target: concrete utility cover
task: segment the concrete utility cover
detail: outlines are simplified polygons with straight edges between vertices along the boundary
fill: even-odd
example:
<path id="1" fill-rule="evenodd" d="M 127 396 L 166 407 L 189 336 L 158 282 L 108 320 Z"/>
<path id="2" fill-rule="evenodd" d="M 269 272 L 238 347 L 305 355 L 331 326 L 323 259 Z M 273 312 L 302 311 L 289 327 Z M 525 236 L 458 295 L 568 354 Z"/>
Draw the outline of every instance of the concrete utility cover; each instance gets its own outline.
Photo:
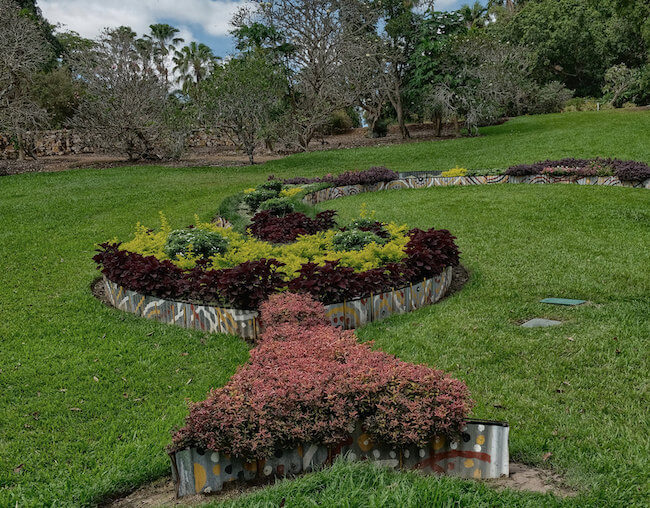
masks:
<path id="1" fill-rule="evenodd" d="M 559 298 L 546 298 L 540 301 L 541 303 L 545 303 L 558 305 L 573 306 L 580 305 L 587 302 L 584 300 L 573 299 Z"/>
<path id="2" fill-rule="evenodd" d="M 541 318 L 535 318 L 525 322 L 520 326 L 529 328 L 540 327 L 547 327 L 554 326 L 562 324 L 561 321 L 552 320 Z"/>

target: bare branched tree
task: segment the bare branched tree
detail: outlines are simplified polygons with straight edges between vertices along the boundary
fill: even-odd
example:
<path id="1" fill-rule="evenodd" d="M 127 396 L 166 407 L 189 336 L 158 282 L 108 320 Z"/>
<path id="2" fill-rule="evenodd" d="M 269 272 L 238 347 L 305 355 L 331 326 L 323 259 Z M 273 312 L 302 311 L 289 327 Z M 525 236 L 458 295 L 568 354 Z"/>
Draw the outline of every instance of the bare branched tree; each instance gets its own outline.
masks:
<path id="1" fill-rule="evenodd" d="M 333 0 L 275 0 L 271 2 L 255 0 L 253 12 L 235 17 L 234 24 L 238 28 L 255 20 L 273 28 L 283 39 L 284 46 L 294 48 L 287 56 L 287 66 L 290 72 L 289 88 L 290 106 L 290 120 L 288 124 L 292 130 L 292 136 L 299 148 L 306 150 L 313 137 L 326 125 L 334 111 L 352 104 L 354 98 L 344 84 L 341 62 L 341 52 L 344 46 L 340 2 Z"/>
<path id="2" fill-rule="evenodd" d="M 0 0 L 0 131 L 8 133 L 17 145 L 19 159 L 24 159 L 26 150 L 25 136 L 27 131 L 38 128 L 47 118 L 45 110 L 40 107 L 32 96 L 31 91 L 34 77 L 51 56 L 49 47 L 41 32 L 31 19 L 22 15 L 16 3 L 11 0 Z"/>
<path id="3" fill-rule="evenodd" d="M 80 53 L 73 68 L 83 82 L 85 90 L 74 124 L 90 139 L 97 150 L 127 154 L 130 160 L 167 158 L 179 155 L 183 148 L 187 131 L 174 112 L 174 102 L 170 99 L 164 78 L 151 69 L 150 52 L 142 50 L 131 29 L 125 26 L 112 30 L 106 30 L 91 50 Z"/>

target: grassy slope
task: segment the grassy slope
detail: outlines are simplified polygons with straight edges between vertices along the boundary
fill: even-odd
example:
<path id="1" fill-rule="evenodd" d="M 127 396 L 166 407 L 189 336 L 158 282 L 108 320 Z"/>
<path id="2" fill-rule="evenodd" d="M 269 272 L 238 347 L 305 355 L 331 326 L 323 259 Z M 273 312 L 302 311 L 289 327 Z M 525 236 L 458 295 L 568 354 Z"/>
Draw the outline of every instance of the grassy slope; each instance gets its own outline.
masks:
<path id="1" fill-rule="evenodd" d="M 483 130 L 484 138 L 300 155 L 255 168 L 227 169 L 130 168 L 16 176 L 0 178 L 0 302 L 3 318 L 0 322 L 0 504 L 87 504 L 166 473 L 169 464 L 161 448 L 168 442 L 170 429 L 183 421 L 183 398 L 200 399 L 211 386 L 222 385 L 247 356 L 247 347 L 235 337 L 205 335 L 147 321 L 103 307 L 88 292 L 96 273 L 90 258 L 94 244 L 114 236 L 127 237 L 136 219 L 154 225 L 162 209 L 174 224 L 190 223 L 194 212 L 208 218 L 225 196 L 262 180 L 267 173 L 303 175 L 383 164 L 399 170 L 444 169 L 460 164 L 469 167 L 498 167 L 547 157 L 609 155 L 649 161 L 650 113 L 616 111 L 524 118 Z M 552 452 L 551 465 L 587 491 L 579 500 L 596 504 L 641 500 L 648 442 L 642 407 L 647 406 L 647 366 L 642 353 L 647 350 L 648 256 L 650 194 L 642 190 L 596 188 L 495 186 L 373 194 L 329 204 L 351 218 L 363 200 L 385 217 L 424 227 L 447 227 L 457 234 L 473 279 L 462 292 L 439 305 L 360 330 L 360 336 L 405 359 L 438 365 L 467 380 L 478 403 L 476 416 L 506 418 L 511 422 L 513 457 L 539 464 L 543 453 Z M 495 495 L 482 487 L 446 479 L 404 480 L 412 477 L 360 469 L 325 471 L 252 496 L 251 505 L 283 497 L 329 502 L 326 495 L 349 495 L 334 486 L 357 477 L 356 500 L 372 494 L 373 490 L 394 484 L 402 504 L 417 504 L 450 489 L 469 503 L 538 503 L 538 495 Z M 572 310 L 543 307 L 535 301 L 546 295 L 582 296 L 596 304 Z M 521 330 L 512 321 L 539 315 L 564 318 L 569 324 L 553 330 Z"/>

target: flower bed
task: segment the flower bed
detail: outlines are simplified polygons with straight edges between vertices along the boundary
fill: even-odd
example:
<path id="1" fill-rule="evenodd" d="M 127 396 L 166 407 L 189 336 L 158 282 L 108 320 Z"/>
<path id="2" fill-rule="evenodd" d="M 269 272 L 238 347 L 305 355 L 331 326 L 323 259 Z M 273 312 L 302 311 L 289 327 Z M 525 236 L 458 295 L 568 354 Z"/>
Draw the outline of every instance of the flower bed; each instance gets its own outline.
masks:
<path id="1" fill-rule="evenodd" d="M 265 329 L 247 364 L 241 367 L 225 386 L 212 391 L 206 400 L 192 405 L 184 426 L 175 433 L 170 452 L 180 495 L 218 489 L 228 480 L 295 473 L 326 463 L 336 454 L 348 452 L 348 458 L 386 458 L 394 466 L 403 465 L 446 472 L 438 461 L 465 456 L 465 468 L 478 478 L 486 468 L 474 467 L 474 458 L 491 464 L 491 456 L 484 451 L 485 437 L 477 426 L 471 450 L 457 450 L 458 444 L 472 439 L 466 428 L 466 418 L 473 403 L 464 384 L 440 371 L 421 365 L 410 364 L 356 341 L 354 334 L 329 326 L 323 305 L 305 295 L 273 295 L 261 308 L 261 318 Z M 499 475 L 507 466 L 507 460 L 499 460 Z M 449 442 L 447 453 L 435 454 Z"/>
<path id="2" fill-rule="evenodd" d="M 161 299 L 254 311 L 269 295 L 286 290 L 309 293 L 325 304 L 338 304 L 411 288 L 441 276 L 450 277 L 448 268 L 457 265 L 459 253 L 452 235 L 446 230 L 408 230 L 407 226 L 380 222 L 364 215 L 341 228 L 336 225 L 334 211 L 320 212 L 312 218 L 301 212 L 291 211 L 306 191 L 292 192 L 297 187 L 287 187 L 275 180 L 245 191 L 243 197 L 263 195 L 266 200 L 250 199 L 245 203 L 253 214 L 246 232 L 198 221 L 184 229 L 173 229 L 162 215 L 160 229 L 155 231 L 138 224 L 133 238 L 126 243 L 103 243 L 94 258 L 106 279 L 114 284 L 109 290 L 121 289 Z M 293 199 L 291 206 L 254 211 L 277 199 Z M 283 193 L 292 197 L 274 198 Z"/>
<path id="3" fill-rule="evenodd" d="M 514 176 L 543 175 L 577 177 L 592 177 L 597 176 L 602 177 L 615 176 L 619 181 L 640 182 L 650 179 L 650 166 L 642 162 L 607 158 L 585 159 L 566 158 L 559 160 L 548 160 L 530 164 L 525 164 L 512 166 L 505 171 L 506 175 Z"/>

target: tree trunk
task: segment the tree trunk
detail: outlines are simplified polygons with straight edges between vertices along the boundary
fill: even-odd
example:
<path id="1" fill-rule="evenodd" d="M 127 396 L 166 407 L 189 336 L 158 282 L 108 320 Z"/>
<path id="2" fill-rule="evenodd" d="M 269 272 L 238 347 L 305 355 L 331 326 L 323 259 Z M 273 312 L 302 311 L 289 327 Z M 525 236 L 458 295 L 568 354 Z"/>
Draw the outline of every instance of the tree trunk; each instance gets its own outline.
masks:
<path id="1" fill-rule="evenodd" d="M 398 93 L 396 96 L 396 99 L 393 105 L 395 109 L 398 123 L 402 139 L 410 138 L 410 134 L 405 124 L 401 94 Z"/>
<path id="2" fill-rule="evenodd" d="M 437 137 L 441 137 L 442 129 L 442 117 L 438 115 L 436 115 L 435 117 L 434 115 L 434 120 L 435 136 Z"/>
<path id="3" fill-rule="evenodd" d="M 453 125 L 454 123 L 454 132 L 456 137 L 460 137 L 460 125 L 457 116 L 454 116 Z"/>
<path id="4" fill-rule="evenodd" d="M 17 140 L 18 160 L 21 160 L 19 161 L 25 160 L 25 156 L 24 139 L 21 133 L 17 133 Z"/>

